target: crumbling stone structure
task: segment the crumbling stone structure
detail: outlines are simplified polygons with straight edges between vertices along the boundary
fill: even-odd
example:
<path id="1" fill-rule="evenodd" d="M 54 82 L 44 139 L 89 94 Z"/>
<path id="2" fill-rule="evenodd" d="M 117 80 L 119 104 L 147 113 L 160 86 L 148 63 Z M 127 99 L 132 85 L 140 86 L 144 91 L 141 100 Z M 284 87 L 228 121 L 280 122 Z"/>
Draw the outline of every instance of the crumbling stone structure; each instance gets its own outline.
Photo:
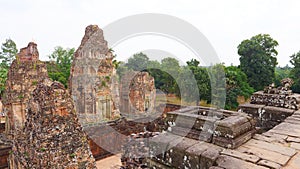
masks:
<path id="1" fill-rule="evenodd" d="M 7 168 L 8 166 L 8 161 L 7 161 L 12 148 L 12 140 L 8 139 L 4 133 L 0 133 L 0 168 Z"/>
<path id="2" fill-rule="evenodd" d="M 155 107 L 155 102 L 156 92 L 155 88 L 154 79 L 148 72 L 140 72 L 128 71 L 122 78 L 120 86 L 120 110 L 122 114 L 141 114 L 153 112 Z"/>
<path id="3" fill-rule="evenodd" d="M 7 134 L 12 141 L 12 149 L 9 158 L 9 167 L 14 169 L 33 168 L 95 168 L 95 162 L 88 145 L 86 133 L 84 133 L 76 115 L 71 97 L 60 82 L 53 82 L 48 78 L 46 66 L 44 63 L 38 60 L 38 51 L 35 43 L 29 43 L 28 47 L 22 49 L 18 55 L 17 59 L 13 61 L 9 71 L 5 94 L 3 99 L 4 107 L 7 113 Z"/>
<path id="4" fill-rule="evenodd" d="M 39 83 L 33 93 L 31 98 L 28 103 L 28 110 L 26 118 L 26 122 L 23 131 L 16 133 L 19 135 L 15 137 L 13 145 L 13 151 L 10 157 L 9 164 L 11 168 L 73 168 L 96 168 L 94 159 L 88 145 L 87 138 L 78 121 L 71 98 L 61 83 L 57 82 L 46 81 L 43 83 Z"/>
<path id="5" fill-rule="evenodd" d="M 96 159 L 100 159 L 112 154 L 117 154 L 122 152 L 122 147 L 128 140 L 128 136 L 147 131 L 148 132 L 161 132 L 167 130 L 167 126 L 165 122 L 161 116 L 156 119 L 151 121 L 146 117 L 143 118 L 137 119 L 134 121 L 123 118 L 116 120 L 103 123 L 92 126 L 86 127 L 85 130 L 89 137 L 89 141 L 92 153 Z"/>
<path id="6" fill-rule="evenodd" d="M 30 42 L 27 47 L 20 49 L 20 51 L 18 55 L 17 54 L 17 59 L 19 59 L 21 61 L 37 61 L 39 58 L 39 54 L 37 48 L 37 44 L 33 42 Z"/>
<path id="7" fill-rule="evenodd" d="M 268 169 L 291 168 L 298 168 L 300 161 L 299 143 L 300 133 L 300 111 L 295 111 L 292 115 L 269 131 L 261 134 L 254 134 L 251 139 L 243 134 L 237 137 L 241 139 L 235 140 L 234 136 L 240 133 L 246 133 L 249 123 L 253 124 L 254 121 L 243 113 L 234 112 L 198 107 L 186 107 L 166 114 L 170 126 L 167 132 L 157 134 L 157 133 L 142 132 L 136 135 L 132 135 L 123 150 L 122 159 L 123 168 L 133 169 L 136 168 L 156 168 L 165 169 L 176 168 L 199 169 Z M 239 146 L 227 148 L 226 144 L 230 139 L 232 143 L 239 143 Z M 227 139 L 227 141 L 217 139 L 216 143 L 213 138 L 223 138 Z M 176 129 L 183 127 L 186 131 Z M 201 130 L 200 136 L 195 134 Z M 213 139 L 208 138 L 209 132 Z M 207 120 L 207 124 L 202 122 Z M 212 143 L 207 141 L 212 139 Z M 173 120 L 175 116 L 177 120 Z M 214 121 L 214 125 L 210 124 Z"/>
<path id="8" fill-rule="evenodd" d="M 277 88 L 272 84 L 266 87 L 265 87 L 264 91 L 259 91 L 255 93 L 251 96 L 251 104 L 259 104 L 268 106 L 272 106 L 286 108 L 290 109 L 297 110 L 299 109 L 300 99 L 300 95 L 298 94 L 294 94 L 290 88 L 293 84 L 293 80 L 289 78 L 286 78 L 281 81 L 282 86 L 277 87 Z"/>
<path id="9" fill-rule="evenodd" d="M 167 168 L 196 168 L 207 169 L 216 165 L 217 160 L 223 151 L 227 149 L 235 149 L 250 140 L 255 133 L 255 121 L 250 117 L 245 114 L 231 111 L 212 109 L 204 107 L 186 107 L 184 108 L 167 113 L 166 121 L 169 125 L 168 132 L 158 134 L 145 132 L 132 136 L 124 148 L 122 158 L 124 168 Z"/>
<path id="10" fill-rule="evenodd" d="M 22 48 L 17 55 L 17 59 L 13 61 L 9 70 L 8 74 L 8 78 L 6 82 L 6 87 L 4 95 L 2 99 L 4 112 L 7 116 L 6 125 L 6 133 L 9 138 L 13 139 L 13 131 L 22 130 L 24 126 L 25 122 L 25 116 L 26 104 L 31 96 L 31 92 L 35 89 L 37 84 L 41 81 L 48 77 L 46 66 L 44 63 L 38 60 L 38 54 L 37 45 L 31 41 L 26 48 Z"/>
<path id="11" fill-rule="evenodd" d="M 112 63 L 113 55 L 109 49 L 103 35 L 103 31 L 96 25 L 91 25 L 86 28 L 84 36 L 79 47 L 75 53 L 74 59 L 72 65 L 69 83 L 70 89 L 75 105 L 76 111 L 78 114 L 80 122 L 85 125 L 113 119 L 119 116 L 118 101 L 118 85 L 115 79 L 115 71 Z"/>
<path id="12" fill-rule="evenodd" d="M 255 132 L 255 121 L 250 117 L 245 114 L 232 111 L 223 110 L 211 109 L 204 107 L 188 107 L 175 111 L 167 113 L 167 122 L 172 125 L 171 132 L 177 135 L 211 143 L 227 148 L 233 149 L 239 146 L 249 140 Z"/>
<path id="13" fill-rule="evenodd" d="M 299 109 L 300 99 L 300 95 L 292 92 L 290 88 L 293 83 L 292 79 L 287 78 L 282 80 L 281 83 L 282 85 L 276 88 L 273 83 L 265 88 L 264 91 L 259 91 L 255 93 L 251 96 L 251 100 L 250 103 L 243 104 L 238 107 L 239 111 L 244 112 L 248 114 L 257 120 L 257 126 L 263 130 L 268 130 L 272 128 L 278 124 L 282 122 L 288 117 L 292 115 L 293 113 Z"/>

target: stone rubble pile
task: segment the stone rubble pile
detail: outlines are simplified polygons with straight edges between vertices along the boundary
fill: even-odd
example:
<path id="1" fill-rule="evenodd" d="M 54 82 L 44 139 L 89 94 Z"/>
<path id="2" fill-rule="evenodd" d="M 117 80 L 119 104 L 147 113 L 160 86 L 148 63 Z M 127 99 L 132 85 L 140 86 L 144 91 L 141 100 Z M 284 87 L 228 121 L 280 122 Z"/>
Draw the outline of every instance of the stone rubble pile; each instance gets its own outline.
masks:
<path id="1" fill-rule="evenodd" d="M 282 86 L 277 87 L 277 88 L 272 84 L 266 87 L 265 87 L 264 91 L 259 91 L 255 93 L 251 96 L 251 104 L 259 104 L 269 106 L 279 107 L 297 110 L 299 109 L 300 99 L 300 95 L 298 94 L 294 94 L 290 88 L 293 84 L 293 80 L 289 78 L 288 78 L 281 80 L 281 82 Z"/>

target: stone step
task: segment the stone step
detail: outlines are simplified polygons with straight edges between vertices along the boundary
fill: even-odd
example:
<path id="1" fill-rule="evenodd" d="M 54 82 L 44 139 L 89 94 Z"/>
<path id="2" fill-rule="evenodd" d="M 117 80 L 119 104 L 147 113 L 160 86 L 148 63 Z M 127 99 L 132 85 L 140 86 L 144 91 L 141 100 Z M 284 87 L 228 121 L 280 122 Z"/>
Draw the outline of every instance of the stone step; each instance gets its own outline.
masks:
<path id="1" fill-rule="evenodd" d="M 269 132 L 262 133 L 263 136 L 265 136 L 278 140 L 282 141 L 286 140 L 288 136 L 285 134 L 280 134 L 272 132 L 272 130 L 267 131 Z"/>
<path id="2" fill-rule="evenodd" d="M 300 143 L 300 138 L 288 136 L 289 137 L 285 140 L 288 142 L 293 142 Z"/>
<path id="3" fill-rule="evenodd" d="M 251 138 L 255 131 L 253 130 L 251 131 L 250 131 L 233 139 L 232 138 L 220 137 L 214 136 L 213 139 L 213 143 L 219 146 L 221 146 L 227 148 L 234 149 L 238 147 L 246 142 L 251 139 Z"/>
<path id="4" fill-rule="evenodd" d="M 287 163 L 282 169 L 299 169 L 300 163 L 300 152 L 299 152 L 292 158 L 291 158 L 289 162 L 288 161 L 288 165 Z"/>
<path id="5" fill-rule="evenodd" d="M 254 139 L 267 142 L 271 143 L 272 142 L 277 142 L 278 139 L 277 139 L 270 137 L 265 136 L 260 134 L 256 134 L 253 136 L 253 140 Z"/>
<path id="6" fill-rule="evenodd" d="M 283 155 L 279 153 L 267 150 L 260 148 L 252 146 L 249 146 L 243 145 L 236 149 L 236 150 L 241 152 L 244 153 L 252 154 L 266 160 L 278 163 L 283 166 L 288 162 L 291 157 L 284 155 Z"/>
<path id="7" fill-rule="evenodd" d="M 292 156 L 296 154 L 296 151 L 294 149 L 287 147 L 276 144 L 268 143 L 270 142 L 261 141 L 253 139 L 251 140 L 250 140 L 246 143 L 243 145 L 247 146 L 256 147 L 271 151 L 275 152 L 288 156 Z"/>
<path id="8" fill-rule="evenodd" d="M 248 162 L 233 157 L 222 155 L 220 155 L 216 162 L 218 166 L 228 169 L 268 169 L 268 168 L 261 166 Z"/>
<path id="9" fill-rule="evenodd" d="M 273 169 L 280 169 L 282 166 L 280 164 L 273 162 L 265 160 L 262 160 L 258 162 L 259 165 L 267 167 Z"/>
<path id="10" fill-rule="evenodd" d="M 290 147 L 298 150 L 299 152 L 300 150 L 300 144 L 298 143 L 292 142 L 291 144 L 290 142 Z M 299 163 L 299 165 L 300 165 L 300 164 Z"/>
<path id="11" fill-rule="evenodd" d="M 253 163 L 257 163 L 260 159 L 260 158 L 254 155 L 242 153 L 238 151 L 226 149 L 221 152 L 222 155 L 225 155 L 233 157 L 246 161 Z"/>

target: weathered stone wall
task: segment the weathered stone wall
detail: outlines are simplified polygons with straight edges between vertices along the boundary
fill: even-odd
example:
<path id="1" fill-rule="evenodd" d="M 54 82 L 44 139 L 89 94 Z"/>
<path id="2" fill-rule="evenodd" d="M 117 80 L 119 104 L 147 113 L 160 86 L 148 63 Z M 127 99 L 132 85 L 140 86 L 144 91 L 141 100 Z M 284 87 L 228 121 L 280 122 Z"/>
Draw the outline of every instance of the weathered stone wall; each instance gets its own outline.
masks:
<path id="1" fill-rule="evenodd" d="M 268 106 L 257 104 L 253 104 L 247 103 L 245 104 L 239 105 L 239 111 L 242 112 L 246 113 L 252 117 L 257 121 L 257 125 L 256 126 L 262 130 L 260 131 L 266 131 L 274 127 L 282 122 L 288 117 L 292 115 L 296 110 L 283 108 L 279 107 L 272 106 Z"/>
<path id="2" fill-rule="evenodd" d="M 281 80 L 281 86 L 277 87 L 277 88 L 272 84 L 266 87 L 265 87 L 264 91 L 259 91 L 254 93 L 251 97 L 251 104 L 261 104 L 269 106 L 280 107 L 289 109 L 298 110 L 299 109 L 300 101 L 300 94 L 292 93 L 292 90 L 289 90 L 293 83 L 293 79 L 287 78 Z"/>
<path id="3" fill-rule="evenodd" d="M 136 72 L 130 71 L 122 77 L 121 83 L 120 86 L 120 110 L 122 114 L 135 114 L 148 113 L 148 114 L 154 111 L 155 105 L 156 90 L 155 89 L 154 78 L 150 76 L 148 72 Z"/>
<path id="4" fill-rule="evenodd" d="M 2 133 L 1 135 L 0 133 L 0 168 L 7 168 L 8 166 L 8 161 L 7 161 L 12 148 L 12 141 L 8 139 L 7 139 L 6 135 Z"/>
<path id="5" fill-rule="evenodd" d="M 211 167 L 216 165 L 217 160 L 226 148 L 234 149 L 251 139 L 255 132 L 255 121 L 245 114 L 231 111 L 214 109 L 203 107 L 186 107 L 184 108 L 167 113 L 166 122 L 170 125 L 167 133 L 160 133 L 160 134 L 144 132 L 136 135 L 132 135 L 128 142 L 123 148 L 122 160 L 124 168 L 162 168 L 166 169 L 175 168 L 195 168 L 208 169 Z"/>
<path id="6" fill-rule="evenodd" d="M 95 162 L 88 145 L 87 138 L 80 125 L 76 116 L 71 98 L 61 83 L 45 80 L 44 82 L 39 83 L 34 91 L 28 103 L 28 110 L 26 116 L 26 122 L 23 131 L 16 132 L 15 138 L 13 141 L 13 150 L 9 160 L 10 168 L 70 168 L 95 168 Z"/>
<path id="7" fill-rule="evenodd" d="M 39 60 L 39 53 L 37 49 L 37 44 L 33 42 L 30 42 L 27 47 L 20 49 L 20 51 L 17 56 L 17 59 L 21 61 L 35 61 Z"/>
<path id="8" fill-rule="evenodd" d="M 245 114 L 231 111 L 223 110 L 210 109 L 205 107 L 188 107 L 175 111 L 167 113 L 166 121 L 170 124 L 172 133 L 183 137 L 187 137 L 193 139 L 213 143 L 220 146 L 233 149 L 239 146 L 249 140 L 255 132 L 255 127 L 256 125 L 254 119 L 249 116 Z"/>
<path id="9" fill-rule="evenodd" d="M 132 169 L 141 168 L 152 168 L 169 169 L 173 168 L 204 169 L 208 169 L 211 167 L 216 165 L 217 158 L 219 157 L 224 148 L 217 146 L 213 144 L 188 138 L 184 138 L 174 134 L 170 133 L 159 134 L 155 133 L 149 133 L 140 133 L 136 135 L 133 135 L 124 148 L 121 161 L 124 168 Z"/>
<path id="10" fill-rule="evenodd" d="M 71 93 L 75 104 L 76 112 L 78 113 L 79 119 L 82 124 L 87 124 L 100 122 L 104 120 L 111 120 L 118 116 L 119 112 L 118 107 L 118 87 L 115 78 L 115 71 L 112 62 L 113 56 L 108 47 L 103 35 L 103 31 L 96 25 L 91 25 L 86 28 L 84 36 L 80 45 L 75 54 L 71 69 L 71 73 L 69 83 Z"/>
<path id="11" fill-rule="evenodd" d="M 6 129 L 6 133 L 10 140 L 12 140 L 12 150 L 9 156 L 9 167 L 14 169 L 33 168 L 95 168 L 94 159 L 89 148 L 86 135 L 83 131 L 75 112 L 72 99 L 61 83 L 57 82 L 53 82 L 48 78 L 46 66 L 44 63 L 38 60 L 38 56 L 37 45 L 33 43 L 29 43 L 28 47 L 21 49 L 16 60 L 14 60 L 9 70 L 5 93 L 3 98 L 4 112 L 7 113 Z M 0 152 L 7 156 L 6 149 L 1 148 Z M 9 150 L 11 147 L 7 146 Z"/>
<path id="12" fill-rule="evenodd" d="M 90 146 L 94 157 L 97 159 L 103 158 L 114 153 L 114 154 L 122 152 L 122 147 L 127 141 L 130 135 L 146 131 L 153 132 L 161 132 L 167 129 L 167 125 L 161 117 L 158 118 L 148 123 L 149 119 L 140 119 L 136 121 L 132 121 L 127 120 L 124 118 L 106 123 L 95 125 L 96 126 L 85 127 L 85 131 L 88 133 Z M 146 122 L 137 122 L 137 121 L 148 121 Z"/>
<path id="13" fill-rule="evenodd" d="M 38 60 L 38 51 L 36 47 L 37 45 L 32 42 L 30 42 L 27 48 L 23 48 L 18 55 L 18 58 L 12 63 L 8 73 L 8 78 L 6 82 L 6 88 L 2 100 L 3 104 L 4 112 L 7 116 L 6 127 L 6 133 L 9 138 L 13 138 L 13 131 L 18 130 L 22 130 L 25 122 L 25 114 L 26 104 L 31 96 L 31 92 L 35 89 L 37 84 L 41 81 L 48 77 L 46 66 L 44 63 Z"/>
<path id="14" fill-rule="evenodd" d="M 122 147 L 121 146 L 125 144 L 128 140 L 128 136 L 134 135 L 138 135 L 142 132 L 148 131 L 146 133 L 153 132 L 161 132 L 167 130 L 167 125 L 164 119 L 166 113 L 172 111 L 178 110 L 182 106 L 171 104 L 162 105 L 157 107 L 157 112 L 162 112 L 161 116 L 154 119 L 149 120 L 149 118 L 145 117 L 142 119 L 137 119 L 134 121 L 130 121 L 125 118 L 120 119 L 103 123 L 95 124 L 91 124 L 90 126 L 86 126 L 85 129 L 89 136 L 89 142 L 93 156 L 97 159 L 101 159 L 113 154 L 110 153 L 113 152 L 118 153 L 122 151 Z M 108 146 L 111 149 L 107 149 Z"/>
<path id="15" fill-rule="evenodd" d="M 273 83 L 265 88 L 264 91 L 259 91 L 255 93 L 251 96 L 251 100 L 250 103 L 239 105 L 238 111 L 248 113 L 252 117 L 257 121 L 257 125 L 263 132 L 270 129 L 282 122 L 288 117 L 292 115 L 296 111 L 299 109 L 300 101 L 300 95 L 291 91 L 290 88 L 293 82 L 291 79 L 287 78 L 281 81 L 282 85 L 276 88 Z"/>

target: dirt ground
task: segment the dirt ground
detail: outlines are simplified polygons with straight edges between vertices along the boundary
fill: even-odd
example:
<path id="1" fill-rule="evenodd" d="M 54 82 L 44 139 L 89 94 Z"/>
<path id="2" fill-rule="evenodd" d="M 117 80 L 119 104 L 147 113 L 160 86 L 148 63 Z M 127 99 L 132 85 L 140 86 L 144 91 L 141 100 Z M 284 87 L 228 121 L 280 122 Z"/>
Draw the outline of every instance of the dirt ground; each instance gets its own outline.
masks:
<path id="1" fill-rule="evenodd" d="M 118 155 L 111 156 L 101 160 L 97 161 L 96 160 L 96 165 L 98 169 L 120 169 L 121 163 L 121 159 L 120 161 L 121 154 L 116 154 Z"/>

